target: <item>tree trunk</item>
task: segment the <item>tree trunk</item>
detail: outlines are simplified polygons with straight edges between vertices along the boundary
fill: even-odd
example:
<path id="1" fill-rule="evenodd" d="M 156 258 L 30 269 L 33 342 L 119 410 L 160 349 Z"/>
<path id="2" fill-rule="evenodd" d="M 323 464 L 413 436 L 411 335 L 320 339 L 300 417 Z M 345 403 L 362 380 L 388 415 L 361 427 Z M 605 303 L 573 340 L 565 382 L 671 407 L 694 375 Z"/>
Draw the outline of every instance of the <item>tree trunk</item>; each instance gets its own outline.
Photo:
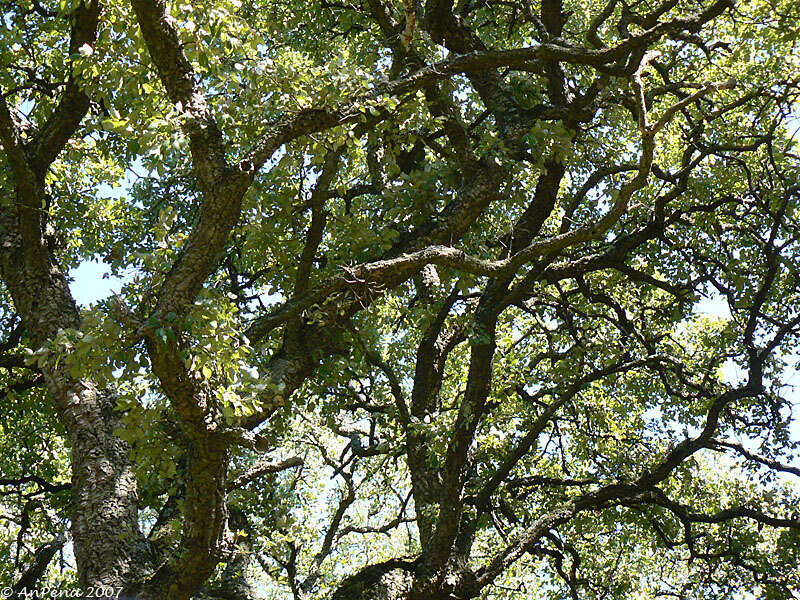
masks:
<path id="1" fill-rule="evenodd" d="M 344 580 L 329 600 L 403 600 L 408 597 L 413 582 L 414 564 L 399 560 L 391 560 L 386 562 L 364 568 L 358 573 Z"/>
<path id="2" fill-rule="evenodd" d="M 119 419 L 114 412 L 114 396 L 107 392 L 99 389 L 89 380 L 72 380 L 58 370 L 45 374 L 50 392 L 59 407 L 59 412 L 69 434 L 72 452 L 72 532 L 80 582 L 83 587 L 102 585 L 127 588 L 133 581 L 143 575 L 139 560 L 146 549 L 146 543 L 138 531 L 137 483 L 129 458 L 129 446 L 113 434 Z"/>
<path id="3" fill-rule="evenodd" d="M 328 600 L 469 600 L 476 597 L 480 591 L 473 573 L 465 568 L 456 568 L 451 564 L 433 574 L 427 572 L 425 559 L 422 557 L 415 561 L 396 559 L 366 567 L 343 581 Z"/>
<path id="4" fill-rule="evenodd" d="M 145 542 L 138 529 L 137 486 L 131 463 L 129 446 L 114 434 L 120 418 L 115 412 L 115 398 L 111 392 L 100 389 L 90 378 L 73 378 L 63 361 L 52 357 L 41 367 L 50 397 L 67 432 L 71 450 L 72 482 L 72 537 L 81 587 L 103 585 L 127 588 L 139 574 L 141 564 L 146 564 Z M 12 296 L 15 308 L 22 319 L 32 346 L 37 349 L 56 336 L 59 330 L 80 327 L 80 317 L 65 277 L 53 264 L 44 244 L 38 249 L 25 248 L 17 228 L 17 217 L 11 213 L 0 221 L 0 273 Z"/>

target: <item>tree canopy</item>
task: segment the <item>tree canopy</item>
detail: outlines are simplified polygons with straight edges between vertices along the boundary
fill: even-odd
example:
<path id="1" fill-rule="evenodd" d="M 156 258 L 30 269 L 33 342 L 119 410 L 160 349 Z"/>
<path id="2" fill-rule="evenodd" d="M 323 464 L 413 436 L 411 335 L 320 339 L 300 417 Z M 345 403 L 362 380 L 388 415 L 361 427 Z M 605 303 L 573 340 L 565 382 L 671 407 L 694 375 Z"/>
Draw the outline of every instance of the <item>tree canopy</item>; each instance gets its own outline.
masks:
<path id="1" fill-rule="evenodd" d="M 449 600 L 488 599 L 789 599 L 800 595 L 799 435 L 790 386 L 800 334 L 800 156 L 797 150 L 800 6 L 792 0 L 312 0 L 0 0 L 0 582 L 18 599 L 37 587 L 106 590 L 139 599 Z M 89 307 L 75 304 L 69 272 L 88 260 L 101 261 L 122 284 L 118 292 Z"/>

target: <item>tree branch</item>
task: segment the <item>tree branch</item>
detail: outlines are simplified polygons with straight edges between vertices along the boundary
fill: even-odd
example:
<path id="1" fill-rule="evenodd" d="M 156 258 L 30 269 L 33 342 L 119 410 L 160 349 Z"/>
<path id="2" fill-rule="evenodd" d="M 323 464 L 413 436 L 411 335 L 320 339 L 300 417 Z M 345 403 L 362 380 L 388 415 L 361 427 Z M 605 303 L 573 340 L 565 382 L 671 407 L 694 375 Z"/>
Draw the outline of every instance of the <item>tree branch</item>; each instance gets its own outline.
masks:
<path id="1" fill-rule="evenodd" d="M 227 488 L 228 492 L 245 486 L 266 474 L 270 474 L 280 472 L 287 469 L 303 465 L 304 461 L 302 457 L 297 456 L 279 461 L 262 461 L 257 463 L 251 468 L 232 479 L 228 484 Z"/>

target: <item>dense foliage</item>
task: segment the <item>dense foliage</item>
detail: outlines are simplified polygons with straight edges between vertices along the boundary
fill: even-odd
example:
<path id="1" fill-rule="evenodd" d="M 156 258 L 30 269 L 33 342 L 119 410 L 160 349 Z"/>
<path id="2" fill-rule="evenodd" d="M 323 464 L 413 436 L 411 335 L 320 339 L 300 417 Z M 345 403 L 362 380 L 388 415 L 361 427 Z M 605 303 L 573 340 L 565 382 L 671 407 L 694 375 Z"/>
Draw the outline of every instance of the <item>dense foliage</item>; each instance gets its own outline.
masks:
<path id="1" fill-rule="evenodd" d="M 205 0 L 3 0 L 0 56 L 0 582 L 20 598 L 38 585 L 74 589 L 105 585 L 137 598 L 396 600 L 794 598 L 800 594 L 799 431 L 790 385 L 800 335 L 800 158 L 797 151 L 800 7 L 792 0 L 403 0 Z M 70 287 L 70 271 L 88 260 L 103 261 L 120 291 L 92 306 L 76 306 Z"/>

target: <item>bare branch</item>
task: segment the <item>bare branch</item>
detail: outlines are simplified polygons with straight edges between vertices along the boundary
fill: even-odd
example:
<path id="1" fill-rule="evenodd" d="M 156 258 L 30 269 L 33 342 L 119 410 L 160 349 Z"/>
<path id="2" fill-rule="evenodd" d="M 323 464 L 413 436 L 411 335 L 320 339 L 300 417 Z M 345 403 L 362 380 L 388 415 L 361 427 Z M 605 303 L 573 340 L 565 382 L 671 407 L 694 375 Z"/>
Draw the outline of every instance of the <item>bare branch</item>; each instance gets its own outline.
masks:
<path id="1" fill-rule="evenodd" d="M 301 466 L 305 463 L 302 457 L 296 456 L 288 459 L 277 461 L 262 461 L 257 463 L 253 466 L 230 481 L 227 488 L 229 492 L 245 486 L 266 474 L 271 474 L 283 471 L 294 467 Z"/>
<path id="2" fill-rule="evenodd" d="M 735 450 L 737 453 L 751 461 L 761 464 L 775 471 L 790 473 L 800 477 L 800 468 L 785 464 L 765 456 L 754 453 L 748 450 L 741 443 L 714 439 L 710 440 L 712 448 L 721 450 L 725 448 Z"/>

